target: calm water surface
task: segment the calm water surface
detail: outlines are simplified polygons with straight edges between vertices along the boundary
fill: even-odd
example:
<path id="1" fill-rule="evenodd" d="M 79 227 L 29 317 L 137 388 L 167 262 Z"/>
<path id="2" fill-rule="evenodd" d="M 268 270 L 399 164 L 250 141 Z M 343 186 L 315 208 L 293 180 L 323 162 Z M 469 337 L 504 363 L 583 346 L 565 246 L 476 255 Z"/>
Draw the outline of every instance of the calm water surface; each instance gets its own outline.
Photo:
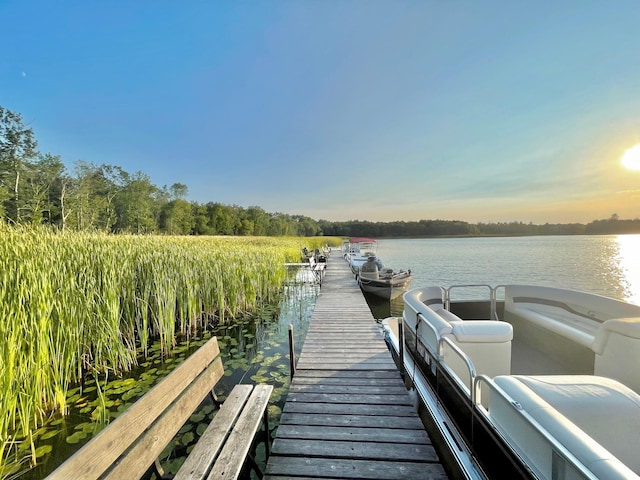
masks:
<path id="1" fill-rule="evenodd" d="M 640 305 L 640 235 L 613 235 L 609 236 L 561 236 L 415 239 L 382 239 L 378 241 L 378 254 L 386 266 L 413 270 L 414 278 L 410 288 L 432 285 L 449 286 L 459 284 L 529 284 L 565 288 L 589 292 L 631 302 Z M 392 303 L 402 303 L 401 297 Z M 485 294 L 486 290 L 478 293 Z"/>

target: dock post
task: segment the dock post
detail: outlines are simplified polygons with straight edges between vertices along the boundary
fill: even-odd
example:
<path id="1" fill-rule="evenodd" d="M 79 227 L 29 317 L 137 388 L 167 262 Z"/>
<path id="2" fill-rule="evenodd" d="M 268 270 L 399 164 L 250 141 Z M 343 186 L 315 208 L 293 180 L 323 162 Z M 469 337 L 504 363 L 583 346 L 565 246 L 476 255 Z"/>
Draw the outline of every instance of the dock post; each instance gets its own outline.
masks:
<path id="1" fill-rule="evenodd" d="M 289 323 L 288 330 L 289 345 L 290 367 L 290 376 L 292 380 L 295 373 L 295 353 L 294 344 L 293 329 L 293 325 Z"/>

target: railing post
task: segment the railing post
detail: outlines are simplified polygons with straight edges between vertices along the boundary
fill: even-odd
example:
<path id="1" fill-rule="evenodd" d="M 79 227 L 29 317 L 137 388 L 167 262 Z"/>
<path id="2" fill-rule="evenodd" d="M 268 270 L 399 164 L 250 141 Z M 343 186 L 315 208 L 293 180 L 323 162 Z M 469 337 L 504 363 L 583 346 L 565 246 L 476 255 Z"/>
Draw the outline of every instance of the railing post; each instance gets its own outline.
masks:
<path id="1" fill-rule="evenodd" d="M 398 324 L 398 334 L 399 350 L 399 354 L 400 366 L 399 364 L 400 373 L 404 379 L 405 375 L 404 356 L 404 344 L 403 319 L 399 319 Z"/>
<path id="2" fill-rule="evenodd" d="M 268 416 L 269 418 L 268 405 L 265 409 L 263 416 L 263 419 L 265 431 L 265 452 L 267 460 L 269 459 L 271 449 L 270 442 L 270 434 Z"/>
<path id="3" fill-rule="evenodd" d="M 289 345 L 290 367 L 290 376 L 292 380 L 295 373 L 295 353 L 294 344 L 293 329 L 293 325 L 289 323 L 288 330 Z"/>

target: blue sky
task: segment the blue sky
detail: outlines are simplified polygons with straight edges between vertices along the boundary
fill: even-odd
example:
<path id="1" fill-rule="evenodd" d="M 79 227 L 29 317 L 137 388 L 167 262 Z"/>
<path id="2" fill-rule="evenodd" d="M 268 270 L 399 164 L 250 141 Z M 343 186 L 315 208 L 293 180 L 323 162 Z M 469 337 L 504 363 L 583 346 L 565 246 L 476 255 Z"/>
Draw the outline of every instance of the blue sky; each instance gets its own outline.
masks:
<path id="1" fill-rule="evenodd" d="M 640 218 L 640 173 L 623 169 L 619 160 L 624 151 L 640 141 L 640 1 L 419 1 L 387 0 L 149 1 L 60 1 L 1 0 L 0 105 L 20 113 L 33 129 L 42 152 L 59 155 L 70 168 L 76 160 L 118 165 L 131 173 L 143 170 L 157 186 L 180 182 L 189 186 L 189 200 L 263 207 L 266 211 L 308 215 L 314 219 L 388 221 L 393 220 L 456 219 L 474 222 L 520 221 L 537 223 L 586 222 L 616 213 L 622 218 Z"/>

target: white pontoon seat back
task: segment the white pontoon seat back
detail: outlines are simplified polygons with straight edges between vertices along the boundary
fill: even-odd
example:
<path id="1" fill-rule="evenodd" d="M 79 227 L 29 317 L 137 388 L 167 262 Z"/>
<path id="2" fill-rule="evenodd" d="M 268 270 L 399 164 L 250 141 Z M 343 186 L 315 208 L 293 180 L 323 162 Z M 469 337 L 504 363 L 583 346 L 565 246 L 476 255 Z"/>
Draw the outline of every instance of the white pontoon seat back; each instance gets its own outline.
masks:
<path id="1" fill-rule="evenodd" d="M 545 431 L 598 478 L 610 480 L 640 478 L 640 456 L 637 451 L 640 440 L 640 396 L 620 383 L 607 378 L 584 375 L 502 376 L 494 378 L 494 382 L 507 396 L 492 392 L 489 402 L 489 416 L 507 438 L 542 474 L 544 478 L 553 478 L 552 444 L 539 430 Z M 564 478 L 582 478 L 567 464 Z"/>
<path id="2" fill-rule="evenodd" d="M 452 323 L 452 332 L 449 337 L 470 359 L 475 369 L 475 374 L 483 374 L 492 377 L 510 374 L 511 356 L 511 342 L 513 338 L 513 329 L 509 323 L 497 321 L 460 321 Z M 471 380 L 468 368 L 462 359 L 445 345 L 444 352 L 444 360 L 453 370 L 466 386 L 471 387 Z"/>
<path id="3" fill-rule="evenodd" d="M 621 318 L 608 320 L 601 325 L 595 337 L 592 348 L 595 353 L 595 359 L 594 374 L 615 379 L 626 385 L 637 393 L 640 393 L 640 318 Z"/>
<path id="4" fill-rule="evenodd" d="M 522 285 L 506 285 L 505 290 L 505 320 L 512 323 L 517 320 L 525 321 L 558 334 L 578 344 L 591 349 L 596 335 L 603 322 L 611 319 L 629 317 L 640 317 L 640 306 L 633 305 L 613 299 L 597 295 L 563 289 L 547 287 Z"/>
<path id="5" fill-rule="evenodd" d="M 412 290 L 404 294 L 405 306 L 403 316 L 406 323 L 413 331 L 416 326 L 418 312 L 421 320 L 418 324 L 417 334 L 421 341 L 436 355 L 439 351 L 439 337 L 445 337 L 449 339 L 470 358 L 476 374 L 484 374 L 491 377 L 510 373 L 511 355 L 511 341 L 513 337 L 513 330 L 511 325 L 505 322 L 487 320 L 473 321 L 465 321 L 444 308 L 444 290 L 440 287 L 429 287 Z M 445 343 L 443 350 L 443 360 L 453 371 L 470 392 L 471 381 L 469 369 L 463 358 Z"/>

